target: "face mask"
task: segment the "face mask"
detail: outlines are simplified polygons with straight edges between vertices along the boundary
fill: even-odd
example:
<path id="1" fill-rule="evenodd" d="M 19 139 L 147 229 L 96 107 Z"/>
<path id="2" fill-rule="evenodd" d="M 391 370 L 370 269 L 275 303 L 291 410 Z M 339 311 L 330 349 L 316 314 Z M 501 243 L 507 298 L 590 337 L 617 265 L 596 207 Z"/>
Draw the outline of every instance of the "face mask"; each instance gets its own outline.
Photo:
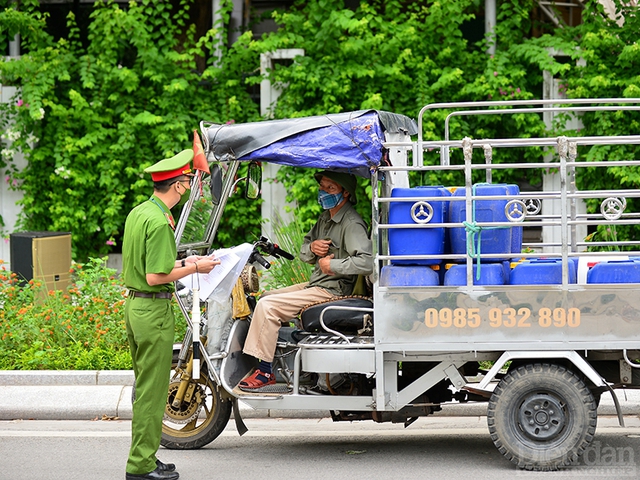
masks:
<path id="1" fill-rule="evenodd" d="M 188 200 L 190 196 L 190 190 L 186 190 L 185 192 L 181 194 L 181 197 L 177 205 L 179 206 L 183 206 Z"/>
<path id="2" fill-rule="evenodd" d="M 318 201 L 324 210 L 331 209 L 338 205 L 343 199 L 343 193 L 341 192 L 337 194 L 331 194 L 322 190 L 318 190 Z"/>
<path id="3" fill-rule="evenodd" d="M 190 189 L 185 188 L 183 184 L 182 187 L 183 191 L 184 190 L 181 194 L 181 195 L 180 199 L 176 206 L 182 206 L 188 201 L 191 192 Z"/>

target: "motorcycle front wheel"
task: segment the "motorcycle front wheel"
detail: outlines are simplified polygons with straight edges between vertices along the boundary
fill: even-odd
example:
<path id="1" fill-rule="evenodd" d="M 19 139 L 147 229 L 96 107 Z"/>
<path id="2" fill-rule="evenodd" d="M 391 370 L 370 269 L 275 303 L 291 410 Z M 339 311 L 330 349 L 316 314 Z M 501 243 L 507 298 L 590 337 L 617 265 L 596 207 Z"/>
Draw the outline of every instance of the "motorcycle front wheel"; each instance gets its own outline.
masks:
<path id="1" fill-rule="evenodd" d="M 199 380 L 190 379 L 183 401 L 177 407 L 172 404 L 180 384 L 182 371 L 176 370 L 177 364 L 177 356 L 174 357 L 162 429 L 161 445 L 169 449 L 176 449 L 187 450 L 200 448 L 210 443 L 217 438 L 227 425 L 232 411 L 232 402 L 228 399 L 222 398 L 219 386 L 212 381 L 206 368 L 202 369 Z"/>

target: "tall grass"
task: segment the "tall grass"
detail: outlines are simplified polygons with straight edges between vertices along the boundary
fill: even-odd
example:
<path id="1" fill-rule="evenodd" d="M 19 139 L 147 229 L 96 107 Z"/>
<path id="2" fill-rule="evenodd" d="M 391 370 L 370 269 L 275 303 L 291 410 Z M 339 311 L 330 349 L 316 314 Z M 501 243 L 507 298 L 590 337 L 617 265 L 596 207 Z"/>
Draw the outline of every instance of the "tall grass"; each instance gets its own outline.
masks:
<path id="1" fill-rule="evenodd" d="M 313 269 L 312 265 L 302 262 L 298 257 L 302 243 L 307 232 L 303 229 L 302 222 L 295 216 L 290 223 L 286 224 L 278 214 L 273 220 L 273 231 L 275 236 L 275 240 L 282 249 L 294 255 L 295 259 L 291 261 L 282 258 L 274 261 L 268 271 L 264 276 L 262 282 L 268 290 L 282 288 L 299 283 L 307 282 L 308 281 Z"/>

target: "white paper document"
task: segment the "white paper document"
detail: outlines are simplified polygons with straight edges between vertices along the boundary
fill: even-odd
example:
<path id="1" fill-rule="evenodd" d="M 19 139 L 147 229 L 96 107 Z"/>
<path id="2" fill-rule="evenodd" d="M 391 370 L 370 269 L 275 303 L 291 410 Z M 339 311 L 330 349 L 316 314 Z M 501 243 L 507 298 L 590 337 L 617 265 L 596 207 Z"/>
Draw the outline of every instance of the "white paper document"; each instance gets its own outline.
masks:
<path id="1" fill-rule="evenodd" d="M 211 255 L 220 260 L 220 265 L 218 265 L 210 272 L 206 274 L 192 274 L 180 280 L 183 285 L 191 290 L 195 288 L 199 289 L 199 296 L 201 301 L 205 301 L 218 286 L 226 279 L 224 296 L 228 297 L 247 260 L 252 248 L 251 244 L 243 244 L 233 248 L 225 248 L 214 251 Z M 234 278 L 227 278 L 231 272 L 235 273 Z M 228 294 L 226 286 L 229 285 Z"/>

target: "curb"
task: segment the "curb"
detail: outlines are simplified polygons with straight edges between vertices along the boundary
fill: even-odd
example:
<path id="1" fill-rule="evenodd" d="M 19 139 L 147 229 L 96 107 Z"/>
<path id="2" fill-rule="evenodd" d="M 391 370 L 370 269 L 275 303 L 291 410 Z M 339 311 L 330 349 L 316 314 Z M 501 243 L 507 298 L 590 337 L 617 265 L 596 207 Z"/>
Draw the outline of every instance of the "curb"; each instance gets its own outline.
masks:
<path id="1" fill-rule="evenodd" d="M 93 386 L 133 386 L 134 382 L 134 375 L 132 370 L 117 370 L 97 371 L 93 370 L 79 371 L 51 371 L 47 370 L 27 371 L 14 371 L 2 370 L 0 373 L 0 386 L 68 386 L 72 385 Z"/>
<path id="2" fill-rule="evenodd" d="M 132 416 L 131 397 L 134 376 L 132 371 L 126 370 L 117 371 L 0 371 L 0 420 L 30 419 L 35 420 L 81 420 L 115 418 L 130 420 Z M 326 418 L 330 416 L 328 411 L 320 410 L 302 410 L 254 409 L 240 401 L 240 411 L 243 418 Z M 442 410 L 433 415 L 439 417 L 447 417 L 486 416 L 487 403 L 459 403 L 445 405 Z M 640 415 L 640 390 L 623 389 L 616 392 L 624 415 Z M 604 393 L 598 409 L 598 415 L 617 415 L 611 395 Z"/>
<path id="3" fill-rule="evenodd" d="M 131 419 L 131 392 L 134 379 L 133 371 L 125 370 L 116 371 L 0 371 L 0 420 L 26 419 L 43 420 L 83 420 L 108 417 Z"/>

